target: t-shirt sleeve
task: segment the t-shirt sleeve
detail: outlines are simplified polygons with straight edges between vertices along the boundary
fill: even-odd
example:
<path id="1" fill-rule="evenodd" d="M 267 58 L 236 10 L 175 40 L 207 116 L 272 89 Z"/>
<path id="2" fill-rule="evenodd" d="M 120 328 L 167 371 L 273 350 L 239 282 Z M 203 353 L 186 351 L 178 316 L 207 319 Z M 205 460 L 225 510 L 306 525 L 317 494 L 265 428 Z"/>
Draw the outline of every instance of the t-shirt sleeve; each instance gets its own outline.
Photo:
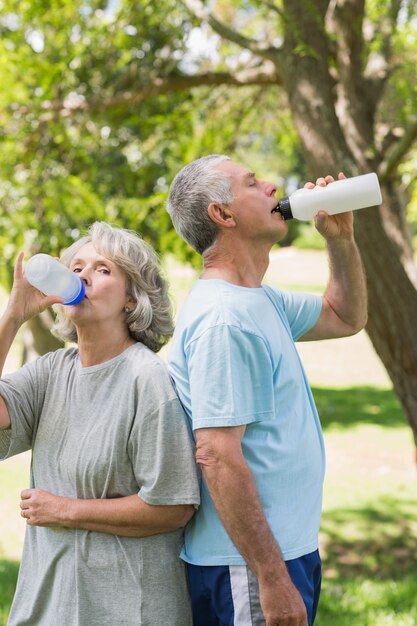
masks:
<path id="1" fill-rule="evenodd" d="M 0 431 L 0 459 L 5 459 L 25 451 L 31 448 L 36 433 L 38 422 L 42 409 L 47 382 L 51 368 L 50 364 L 51 360 L 50 353 L 26 365 L 12 374 L 8 374 L 0 380 L 0 394 L 6 403 L 10 417 L 11 425 L 9 429 Z"/>
<path id="2" fill-rule="evenodd" d="M 188 346 L 186 352 L 191 394 L 191 408 L 193 429 L 244 425 L 271 417 L 274 412 L 273 368 L 269 350 L 261 337 L 232 325 L 224 324 L 209 328 Z"/>
<path id="3" fill-rule="evenodd" d="M 322 309 L 322 297 L 310 294 L 294 292 L 281 292 L 282 294 L 285 313 L 288 320 L 294 341 L 296 341 L 312 328 L 318 320 Z"/>
<path id="4" fill-rule="evenodd" d="M 140 486 L 139 495 L 146 503 L 154 505 L 172 505 L 189 504 L 198 505 L 200 501 L 200 493 L 193 439 L 184 411 L 172 388 L 167 374 L 166 378 L 170 388 L 169 398 L 164 400 L 164 390 L 156 391 L 161 397 L 156 401 L 150 398 L 149 404 L 157 404 L 153 411 L 144 416 L 137 413 L 129 438 L 128 450 L 137 482 Z"/>

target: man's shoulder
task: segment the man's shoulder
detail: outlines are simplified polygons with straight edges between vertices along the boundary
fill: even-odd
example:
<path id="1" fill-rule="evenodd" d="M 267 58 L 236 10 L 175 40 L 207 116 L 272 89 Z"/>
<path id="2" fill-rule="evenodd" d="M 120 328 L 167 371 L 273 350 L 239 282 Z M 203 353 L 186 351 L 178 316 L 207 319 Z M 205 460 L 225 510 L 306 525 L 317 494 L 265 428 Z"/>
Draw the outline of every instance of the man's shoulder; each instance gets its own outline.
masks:
<path id="1" fill-rule="evenodd" d="M 201 280 L 191 291 L 181 310 L 174 335 L 174 345 L 180 342 L 185 345 L 197 338 L 211 332 L 217 334 L 217 329 L 227 327 L 237 331 L 257 335 L 264 335 L 262 320 L 265 314 L 266 308 L 270 308 L 269 313 L 270 318 L 274 315 L 271 300 L 275 299 L 275 308 L 280 305 L 280 293 L 272 288 L 245 288 L 220 280 Z"/>
<path id="2" fill-rule="evenodd" d="M 233 323 L 235 319 L 239 319 L 238 311 L 240 306 L 239 299 L 233 289 L 234 286 L 224 280 L 201 280 L 196 283 L 190 291 L 180 311 L 177 327 L 210 327 L 214 325 Z"/>

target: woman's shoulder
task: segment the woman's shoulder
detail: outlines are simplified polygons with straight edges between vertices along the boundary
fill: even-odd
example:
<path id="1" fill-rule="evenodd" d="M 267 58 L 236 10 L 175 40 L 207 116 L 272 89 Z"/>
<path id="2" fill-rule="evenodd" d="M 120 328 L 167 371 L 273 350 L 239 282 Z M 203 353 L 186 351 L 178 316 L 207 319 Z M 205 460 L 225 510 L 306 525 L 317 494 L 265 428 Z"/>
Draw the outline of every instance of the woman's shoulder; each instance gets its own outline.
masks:
<path id="1" fill-rule="evenodd" d="M 37 358 L 33 363 L 37 368 L 42 369 L 54 369 L 57 367 L 62 367 L 66 364 L 72 364 L 78 357 L 78 348 L 61 348 L 54 351 L 45 354 Z"/>
<path id="2" fill-rule="evenodd" d="M 142 343 L 141 342 L 137 342 L 129 347 L 125 352 L 127 359 L 126 359 L 129 363 L 133 363 L 140 366 L 147 365 L 151 367 L 154 366 L 164 366 L 164 362 L 162 358 L 156 353 Z"/>
<path id="3" fill-rule="evenodd" d="M 125 362 L 128 370 L 126 374 L 132 377 L 137 385 L 143 388 L 158 390 L 160 394 L 164 390 L 175 397 L 175 393 L 166 362 L 158 355 L 141 343 L 138 343 L 130 348 Z"/>
<path id="4" fill-rule="evenodd" d="M 125 362 L 127 367 L 133 375 L 142 375 L 146 372 L 153 374 L 159 373 L 160 376 L 168 375 L 168 369 L 164 360 L 156 353 L 143 344 L 139 342 L 129 348 L 126 352 L 126 357 Z"/>

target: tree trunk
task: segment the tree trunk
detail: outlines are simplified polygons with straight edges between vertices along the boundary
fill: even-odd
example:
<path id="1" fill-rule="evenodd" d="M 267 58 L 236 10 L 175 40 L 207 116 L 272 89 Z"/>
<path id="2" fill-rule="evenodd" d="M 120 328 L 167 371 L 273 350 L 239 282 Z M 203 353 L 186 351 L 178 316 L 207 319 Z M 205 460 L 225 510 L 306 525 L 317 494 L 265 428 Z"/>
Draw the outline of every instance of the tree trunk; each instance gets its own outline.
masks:
<path id="1" fill-rule="evenodd" d="M 39 315 L 30 319 L 26 324 L 23 335 L 22 365 L 27 362 L 32 360 L 37 357 L 51 351 L 54 351 L 64 346 L 64 342 L 53 336 L 50 331 L 53 323 L 53 319 L 51 311 L 47 310 Z"/>
<path id="2" fill-rule="evenodd" d="M 417 279 L 410 239 L 393 182 L 388 180 L 382 187 L 383 205 L 355 213 L 355 234 L 366 272 L 369 297 L 369 320 L 366 329 L 376 351 L 386 368 L 410 424 L 417 446 L 417 353 L 416 330 L 417 308 Z M 337 112 L 337 94 L 342 91 L 344 101 L 353 101 L 357 94 L 348 91 L 357 88 L 346 79 L 342 89 L 335 90 L 329 72 L 327 37 L 320 35 L 321 22 L 306 11 L 300 10 L 305 3 L 287 0 L 286 4 L 287 28 L 284 48 L 285 58 L 281 69 L 295 123 L 301 139 L 303 152 L 313 178 L 342 170 L 349 176 L 376 170 L 381 159 L 372 146 L 364 147 L 364 138 L 373 137 L 372 114 L 367 110 L 361 115 L 359 108 L 351 108 L 345 120 Z M 351 68 L 349 72 L 345 66 L 344 71 L 351 76 L 356 71 L 359 76 L 362 68 Z M 291 28 L 291 20 L 297 23 L 297 29 Z M 355 142 L 355 136 L 360 137 L 361 145 Z M 356 133 L 352 133 L 352 126 L 356 123 Z"/>
<path id="3" fill-rule="evenodd" d="M 380 209 L 368 209 L 355 216 L 355 234 L 366 271 L 369 302 L 369 317 L 366 329 L 376 351 L 387 370 L 413 432 L 415 442 L 417 446 L 417 346 L 416 337 L 417 291 L 396 250 L 396 245 L 388 235 L 381 215 L 384 207 Z"/>
<path id="4" fill-rule="evenodd" d="M 322 14 L 328 3 L 317 0 L 285 0 L 285 12 L 287 21 L 284 48 L 284 61 L 280 69 L 289 99 L 294 121 L 301 139 L 303 155 L 308 165 L 312 179 L 330 173 L 334 175 L 341 170 L 348 176 L 377 170 L 382 157 L 377 154 L 373 145 L 364 146 L 364 129 L 372 117 L 372 112 L 362 106 L 363 115 L 361 119 L 361 107 L 350 106 L 347 125 L 337 112 L 337 98 L 341 91 L 345 100 L 354 98 L 353 87 L 345 83 L 344 89 L 335 89 L 335 83 L 329 72 L 329 53 L 326 47 L 327 37 L 324 32 Z M 417 351 L 416 330 L 417 308 L 417 275 L 413 259 L 410 239 L 392 179 L 386 180 L 382 186 L 383 206 L 355 212 L 355 234 L 366 272 L 369 297 L 369 320 L 366 328 L 375 349 L 387 370 L 413 432 L 417 445 Z M 342 70 L 347 77 L 354 82 L 363 74 L 361 66 L 348 68 L 346 64 L 355 62 L 354 58 L 345 58 Z M 346 0 L 340 5 L 351 9 L 357 0 Z M 360 137 L 361 144 L 353 145 L 356 137 Z M 356 123 L 356 133 L 352 133 L 352 126 Z M 307 9 L 315 6 L 316 12 Z M 366 98 L 366 93 L 356 96 Z"/>

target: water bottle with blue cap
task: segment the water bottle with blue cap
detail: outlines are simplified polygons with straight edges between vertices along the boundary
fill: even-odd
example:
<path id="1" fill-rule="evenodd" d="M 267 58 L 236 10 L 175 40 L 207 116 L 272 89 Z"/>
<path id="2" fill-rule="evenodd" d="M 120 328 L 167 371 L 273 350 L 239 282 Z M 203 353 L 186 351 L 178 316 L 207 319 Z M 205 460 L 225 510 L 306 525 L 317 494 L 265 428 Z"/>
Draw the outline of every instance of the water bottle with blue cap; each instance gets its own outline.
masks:
<path id="1" fill-rule="evenodd" d="M 79 303 L 85 297 L 85 289 L 83 281 L 76 274 L 72 272 L 64 265 L 49 255 L 41 253 L 33 256 L 25 265 L 25 277 L 29 283 L 47 296 L 55 296 L 63 298 L 65 305 L 74 305 Z"/>

